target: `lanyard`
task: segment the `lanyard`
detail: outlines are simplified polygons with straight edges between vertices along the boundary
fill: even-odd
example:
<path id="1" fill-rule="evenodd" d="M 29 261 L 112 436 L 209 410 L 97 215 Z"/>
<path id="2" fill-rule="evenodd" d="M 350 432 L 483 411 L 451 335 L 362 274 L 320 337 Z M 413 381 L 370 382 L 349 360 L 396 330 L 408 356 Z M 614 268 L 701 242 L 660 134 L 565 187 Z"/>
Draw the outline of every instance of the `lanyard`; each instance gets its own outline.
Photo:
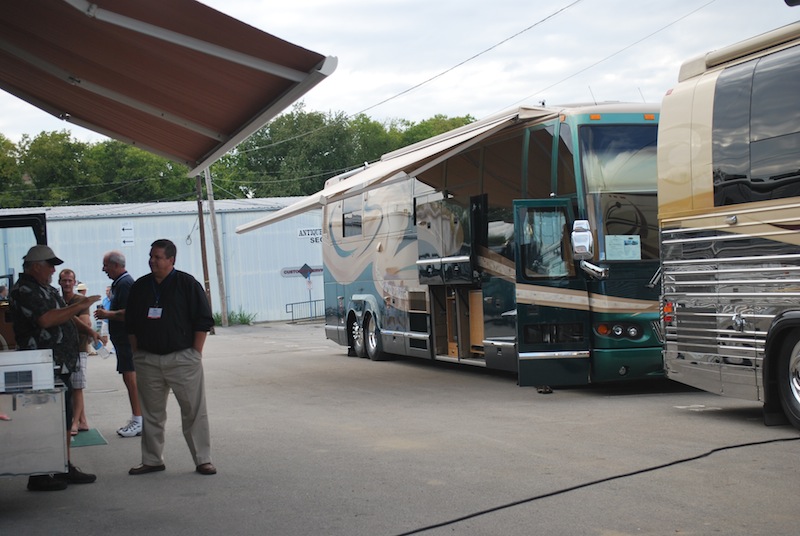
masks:
<path id="1" fill-rule="evenodd" d="M 161 291 L 164 287 L 165 283 L 168 281 L 175 271 L 174 267 L 173 269 L 164 279 L 160 284 L 156 284 L 155 277 L 151 280 L 153 288 L 153 293 L 155 297 L 155 307 L 159 306 Z"/>

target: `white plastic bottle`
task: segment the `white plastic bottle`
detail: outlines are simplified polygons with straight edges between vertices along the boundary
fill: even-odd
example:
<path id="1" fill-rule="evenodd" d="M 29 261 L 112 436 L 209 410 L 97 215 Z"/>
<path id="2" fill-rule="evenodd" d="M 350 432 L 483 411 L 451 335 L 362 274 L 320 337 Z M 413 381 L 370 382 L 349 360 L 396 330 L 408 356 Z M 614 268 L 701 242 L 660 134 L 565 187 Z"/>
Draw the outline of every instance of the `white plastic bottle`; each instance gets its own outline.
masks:
<path id="1" fill-rule="evenodd" d="M 98 356 L 100 356 L 103 360 L 109 357 L 110 353 L 99 339 L 93 344 L 93 346 L 96 351 Z"/>

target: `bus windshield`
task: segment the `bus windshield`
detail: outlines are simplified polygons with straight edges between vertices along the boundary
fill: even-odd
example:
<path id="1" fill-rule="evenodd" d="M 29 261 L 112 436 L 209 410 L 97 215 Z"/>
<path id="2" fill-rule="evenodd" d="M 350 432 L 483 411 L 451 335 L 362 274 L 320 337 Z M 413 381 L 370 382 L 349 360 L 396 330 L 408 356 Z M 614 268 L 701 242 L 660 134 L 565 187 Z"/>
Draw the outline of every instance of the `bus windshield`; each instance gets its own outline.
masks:
<path id="1" fill-rule="evenodd" d="M 658 259 L 657 206 L 656 196 L 657 188 L 657 125 L 596 124 L 580 126 L 579 133 L 582 170 L 588 194 L 589 210 L 598 233 L 598 251 L 600 260 L 633 261 Z"/>
<path id="2" fill-rule="evenodd" d="M 582 169 L 589 193 L 612 192 L 629 192 L 656 191 L 657 163 L 656 159 L 657 125 L 582 125 L 579 131 Z"/>

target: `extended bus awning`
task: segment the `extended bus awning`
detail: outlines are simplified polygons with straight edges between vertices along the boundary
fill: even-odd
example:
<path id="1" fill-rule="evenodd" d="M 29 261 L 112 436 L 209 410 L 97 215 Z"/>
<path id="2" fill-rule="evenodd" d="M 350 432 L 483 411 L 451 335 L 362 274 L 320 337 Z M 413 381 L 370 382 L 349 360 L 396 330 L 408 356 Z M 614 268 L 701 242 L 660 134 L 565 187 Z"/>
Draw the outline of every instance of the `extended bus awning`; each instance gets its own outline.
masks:
<path id="1" fill-rule="evenodd" d="M 443 161 L 516 122 L 557 116 L 557 111 L 552 109 L 520 107 L 450 131 L 385 155 L 376 163 L 340 175 L 329 180 L 326 188 L 287 207 L 264 217 L 236 228 L 236 232 L 240 234 L 284 220 L 312 209 L 319 208 L 329 203 L 355 196 L 380 186 L 420 174 Z"/>
<path id="2" fill-rule="evenodd" d="M 193 0 L 21 0 L 4 3 L 0 15 L 0 88 L 61 119 L 188 165 L 190 177 L 196 175 L 298 99 L 335 70 L 336 58 L 323 56 L 263 32 Z"/>

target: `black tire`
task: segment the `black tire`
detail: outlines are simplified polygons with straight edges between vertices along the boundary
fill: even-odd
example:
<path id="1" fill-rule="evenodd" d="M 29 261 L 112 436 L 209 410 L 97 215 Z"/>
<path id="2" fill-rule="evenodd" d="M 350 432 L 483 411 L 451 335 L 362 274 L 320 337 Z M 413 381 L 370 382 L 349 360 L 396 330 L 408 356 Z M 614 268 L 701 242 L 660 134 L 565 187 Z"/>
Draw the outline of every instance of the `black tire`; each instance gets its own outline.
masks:
<path id="1" fill-rule="evenodd" d="M 365 320 L 364 325 L 364 338 L 367 356 L 373 361 L 383 361 L 387 359 L 387 355 L 383 352 L 382 345 L 381 334 L 376 321 L 373 315 L 368 315 Z"/>
<path id="2" fill-rule="evenodd" d="M 354 355 L 358 357 L 363 358 L 367 356 L 365 345 L 364 331 L 357 318 L 353 317 L 349 325 L 349 331 L 351 339 L 351 348 Z"/>
<path id="3" fill-rule="evenodd" d="M 777 374 L 780 399 L 782 407 L 786 416 L 794 427 L 800 429 L 800 330 L 795 330 L 788 335 L 783 344 L 777 360 Z"/>

